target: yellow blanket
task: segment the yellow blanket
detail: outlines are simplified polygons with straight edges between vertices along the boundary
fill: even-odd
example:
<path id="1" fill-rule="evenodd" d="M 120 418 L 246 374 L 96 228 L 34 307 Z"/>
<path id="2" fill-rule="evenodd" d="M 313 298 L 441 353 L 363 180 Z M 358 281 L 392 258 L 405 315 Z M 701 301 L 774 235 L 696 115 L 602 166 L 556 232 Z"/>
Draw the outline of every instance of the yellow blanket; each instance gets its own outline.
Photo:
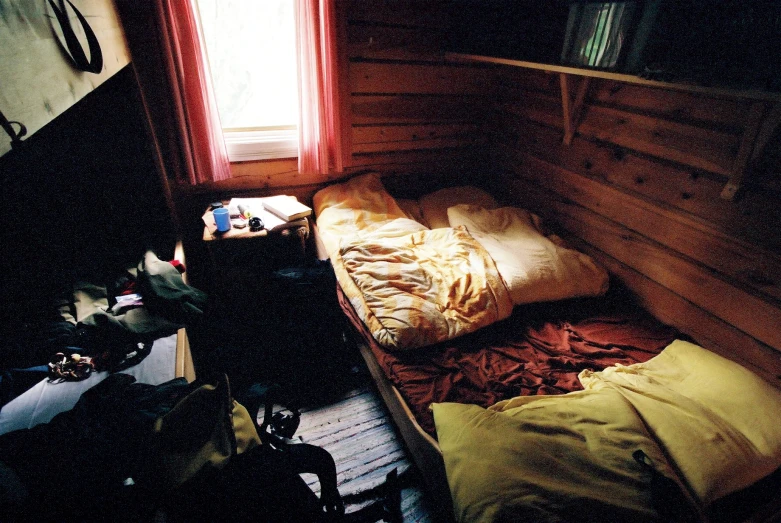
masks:
<path id="1" fill-rule="evenodd" d="M 448 216 L 451 227 L 431 229 L 410 218 L 385 190 L 377 174 L 366 174 L 323 189 L 313 197 L 319 235 L 334 267 L 337 279 L 359 315 L 380 345 L 390 349 L 409 349 L 442 342 L 474 331 L 509 316 L 513 305 L 603 294 L 607 290 L 608 274 L 587 256 L 564 247 L 540 233 L 538 219 L 526 211 L 514 208 L 486 209 L 482 207 L 458 205 L 434 213 Z M 422 202 L 434 203 L 463 192 L 450 188 L 422 198 Z M 476 188 L 465 188 L 468 194 L 480 194 Z"/>
<path id="2" fill-rule="evenodd" d="M 647 465 L 678 487 L 683 512 L 703 515 L 714 501 L 749 486 L 781 467 L 781 392 L 741 366 L 692 343 L 676 340 L 657 356 L 642 364 L 612 367 L 600 372 L 583 371 L 579 377 L 586 390 L 558 396 L 519 397 L 497 403 L 487 410 L 473 405 L 446 403 L 431 405 L 458 521 L 557 521 L 575 519 L 586 521 L 632 521 L 661 520 L 658 510 L 671 508 L 670 492 L 654 504 L 652 477 L 634 456 L 642 450 Z"/>
<path id="3" fill-rule="evenodd" d="M 447 228 L 392 235 L 380 229 L 376 234 L 367 233 L 355 241 L 343 242 L 331 258 L 337 278 L 350 301 L 380 345 L 390 349 L 407 349 L 429 345 L 467 334 L 510 315 L 512 302 L 492 259 L 482 246 L 463 228 Z M 395 226 L 391 222 L 385 229 Z"/>

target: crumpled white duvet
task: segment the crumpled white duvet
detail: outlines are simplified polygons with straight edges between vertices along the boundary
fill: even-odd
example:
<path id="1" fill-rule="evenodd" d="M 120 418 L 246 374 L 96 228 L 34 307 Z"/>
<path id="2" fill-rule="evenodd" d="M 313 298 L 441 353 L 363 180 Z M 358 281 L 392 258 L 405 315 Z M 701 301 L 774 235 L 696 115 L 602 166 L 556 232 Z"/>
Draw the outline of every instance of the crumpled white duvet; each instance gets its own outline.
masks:
<path id="1" fill-rule="evenodd" d="M 587 255 L 565 247 L 562 240 L 554 235 L 545 236 L 540 231 L 540 219 L 528 211 L 515 207 L 506 207 L 490 209 L 472 205 L 457 205 L 448 208 L 448 217 L 451 227 L 465 226 L 469 232 L 488 252 L 493 259 L 515 305 L 588 296 L 599 296 L 607 291 L 609 278 L 608 273 Z"/>

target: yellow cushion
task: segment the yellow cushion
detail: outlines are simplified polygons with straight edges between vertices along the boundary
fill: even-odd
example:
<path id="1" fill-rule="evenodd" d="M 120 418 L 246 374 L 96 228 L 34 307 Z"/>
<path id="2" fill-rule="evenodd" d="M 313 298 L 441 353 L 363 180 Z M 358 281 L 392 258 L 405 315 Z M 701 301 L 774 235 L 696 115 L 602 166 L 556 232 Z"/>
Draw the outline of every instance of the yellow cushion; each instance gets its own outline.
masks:
<path id="1" fill-rule="evenodd" d="M 317 226 L 326 251 L 330 255 L 338 250 L 340 239 L 354 237 L 358 233 L 372 231 L 396 219 L 408 217 L 396 201 L 386 190 L 378 174 L 370 173 L 350 179 L 345 182 L 329 186 L 317 192 L 313 198 L 314 211 L 317 218 Z"/>
<path id="2" fill-rule="evenodd" d="M 618 391 L 634 404 L 652 434 L 662 445 L 702 504 L 706 505 L 721 497 L 751 485 L 781 466 L 781 392 L 742 366 L 694 344 L 676 340 L 659 355 L 644 363 L 623 367 L 612 367 L 600 372 L 582 371 L 580 379 L 586 389 L 595 390 L 607 388 Z"/>
<path id="3" fill-rule="evenodd" d="M 559 396 L 522 397 L 498 404 L 488 410 L 478 406 L 450 403 L 432 405 L 438 438 L 454 503 L 455 514 L 459 521 L 561 521 L 561 516 L 592 521 L 649 521 L 659 517 L 651 503 L 650 473 L 632 458 L 633 451 L 642 450 L 661 474 L 673 477 L 660 450 L 650 438 L 631 406 L 619 393 L 610 390 L 578 392 Z"/>

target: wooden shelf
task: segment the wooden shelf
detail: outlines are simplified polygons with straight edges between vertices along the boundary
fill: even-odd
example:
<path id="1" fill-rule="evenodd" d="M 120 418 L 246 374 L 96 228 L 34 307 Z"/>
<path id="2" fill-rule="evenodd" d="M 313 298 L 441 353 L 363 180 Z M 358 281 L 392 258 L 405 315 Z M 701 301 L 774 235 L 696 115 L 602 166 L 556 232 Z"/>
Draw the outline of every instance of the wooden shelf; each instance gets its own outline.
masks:
<path id="1" fill-rule="evenodd" d="M 772 132 L 781 122 L 781 94 L 767 91 L 709 87 L 691 84 L 655 81 L 628 74 L 556 65 L 477 55 L 454 53 L 445 53 L 445 59 L 454 62 L 475 62 L 510 66 L 544 71 L 559 74 L 561 91 L 564 135 L 563 142 L 570 146 L 576 133 L 581 111 L 587 95 L 591 78 L 598 78 L 636 85 L 701 94 L 707 96 L 751 101 L 752 103 L 746 117 L 746 123 L 738 152 L 733 165 L 726 174 L 729 179 L 720 196 L 726 200 L 734 200 L 744 180 L 750 159 L 757 149 L 757 140 L 766 141 Z M 572 78 L 576 76 L 581 77 L 575 99 L 572 99 L 573 83 Z M 772 108 L 768 111 L 767 102 L 772 103 Z"/>
<path id="2" fill-rule="evenodd" d="M 457 53 L 445 53 L 445 59 L 454 62 L 476 62 L 511 66 L 557 73 L 618 81 L 625 83 L 703 94 L 716 97 L 773 102 L 781 102 L 781 93 L 758 90 L 746 90 L 703 86 L 694 84 L 667 82 L 646 79 L 634 75 L 598 70 L 586 69 L 564 66 L 477 55 Z"/>

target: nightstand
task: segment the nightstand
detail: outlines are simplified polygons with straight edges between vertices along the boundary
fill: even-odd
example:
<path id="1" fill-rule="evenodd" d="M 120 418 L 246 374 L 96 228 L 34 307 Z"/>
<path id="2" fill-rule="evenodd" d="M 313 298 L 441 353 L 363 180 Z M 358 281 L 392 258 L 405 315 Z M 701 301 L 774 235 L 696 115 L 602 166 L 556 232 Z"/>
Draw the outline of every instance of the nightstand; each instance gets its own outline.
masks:
<path id="1" fill-rule="evenodd" d="M 203 240 L 206 244 L 210 265 L 210 272 L 217 274 L 230 270 L 255 270 L 259 272 L 272 271 L 284 267 L 301 264 L 306 260 L 310 235 L 310 226 L 309 217 L 286 222 L 263 220 L 271 226 L 258 231 L 252 231 L 247 227 L 239 228 L 233 227 L 224 233 L 218 231 L 210 210 L 207 210 L 202 218 L 204 223 Z"/>

